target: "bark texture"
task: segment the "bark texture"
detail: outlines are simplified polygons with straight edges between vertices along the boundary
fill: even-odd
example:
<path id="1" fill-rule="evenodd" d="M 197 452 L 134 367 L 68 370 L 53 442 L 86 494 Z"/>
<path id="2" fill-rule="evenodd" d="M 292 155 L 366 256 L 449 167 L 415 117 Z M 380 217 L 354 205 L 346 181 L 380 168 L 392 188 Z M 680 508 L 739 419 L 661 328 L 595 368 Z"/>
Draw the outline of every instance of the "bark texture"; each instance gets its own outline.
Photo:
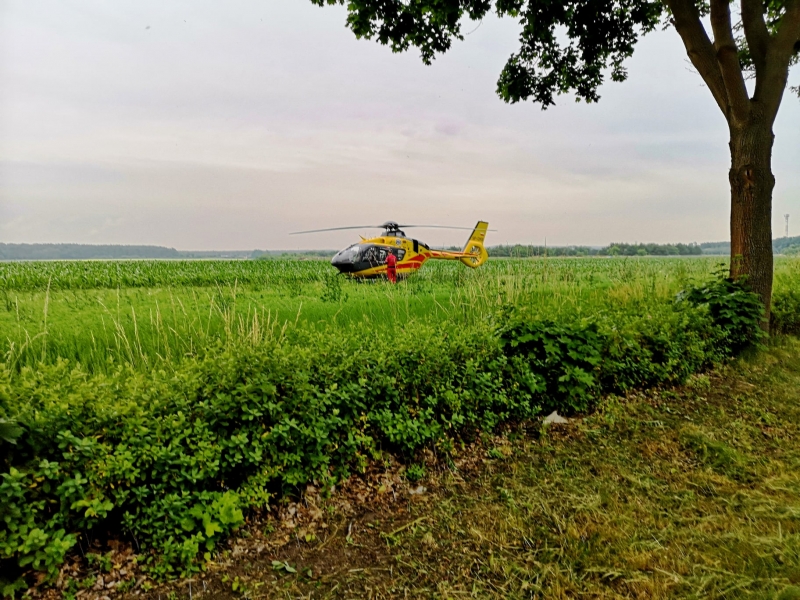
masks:
<path id="1" fill-rule="evenodd" d="M 765 307 L 765 328 L 769 322 L 773 273 L 773 256 L 771 222 L 772 212 L 772 193 L 775 181 L 771 168 L 771 159 L 774 136 L 769 123 L 759 122 L 759 118 L 753 118 L 742 124 L 730 124 L 730 137 L 731 167 L 729 174 L 731 193 L 731 215 L 730 222 L 731 244 L 731 277 L 735 279 L 745 278 L 748 285 L 760 296 Z"/>

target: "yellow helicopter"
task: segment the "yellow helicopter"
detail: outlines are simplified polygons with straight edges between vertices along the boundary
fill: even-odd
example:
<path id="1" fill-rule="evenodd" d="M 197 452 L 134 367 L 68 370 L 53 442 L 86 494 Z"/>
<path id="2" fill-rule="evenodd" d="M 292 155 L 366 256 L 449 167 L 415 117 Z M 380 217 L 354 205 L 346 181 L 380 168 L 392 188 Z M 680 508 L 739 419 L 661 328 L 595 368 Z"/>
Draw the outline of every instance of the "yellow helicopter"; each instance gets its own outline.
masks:
<path id="1" fill-rule="evenodd" d="M 295 232 L 291 235 L 354 229 L 379 228 L 384 230 L 383 235 L 368 239 L 362 237 L 361 241 L 340 251 L 332 258 L 331 263 L 339 272 L 355 278 L 369 278 L 388 277 L 392 280 L 391 263 L 395 263 L 396 277 L 402 278 L 417 271 L 427 259 L 457 260 L 471 268 L 477 268 L 487 260 L 488 255 L 483 243 L 488 229 L 488 223 L 483 221 L 477 222 L 462 252 L 431 249 L 427 244 L 406 236 L 404 229 L 415 227 L 470 230 L 469 228 L 459 227 L 412 225 L 402 225 L 392 221 L 388 221 L 378 226 L 354 226 Z M 395 260 L 389 259 L 389 255 L 393 255 Z"/>

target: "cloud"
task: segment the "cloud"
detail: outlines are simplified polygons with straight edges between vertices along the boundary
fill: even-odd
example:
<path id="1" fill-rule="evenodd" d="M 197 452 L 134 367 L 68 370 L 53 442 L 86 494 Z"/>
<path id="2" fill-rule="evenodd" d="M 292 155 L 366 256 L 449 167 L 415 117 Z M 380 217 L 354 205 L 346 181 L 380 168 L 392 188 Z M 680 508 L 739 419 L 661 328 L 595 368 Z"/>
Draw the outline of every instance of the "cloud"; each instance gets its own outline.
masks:
<path id="1" fill-rule="evenodd" d="M 726 125 L 698 76 L 685 68 L 683 50 L 675 32 L 658 32 L 646 38 L 629 64 L 630 81 L 604 86 L 599 105 L 574 104 L 568 96 L 546 112 L 530 104 L 504 105 L 494 93 L 496 79 L 517 38 L 517 23 L 491 19 L 428 68 L 413 53 L 394 55 L 376 43 L 356 40 L 344 27 L 342 7 L 320 9 L 303 0 L 240 0 L 226 4 L 86 1 L 77 6 L 52 1 L 4 7 L 0 79 L 0 228 L 6 241 L 52 241 L 161 244 L 181 248 L 248 248 L 342 247 L 353 237 L 347 232 L 300 239 L 286 235 L 288 231 L 393 219 L 468 226 L 483 217 L 499 229 L 496 241 L 603 244 L 612 241 L 691 241 L 726 238 L 728 214 Z M 775 128 L 776 227 L 784 212 L 800 212 L 800 148 L 792 136 L 800 124 L 800 104 L 787 99 Z M 434 243 L 461 243 L 457 232 L 435 231 Z"/>

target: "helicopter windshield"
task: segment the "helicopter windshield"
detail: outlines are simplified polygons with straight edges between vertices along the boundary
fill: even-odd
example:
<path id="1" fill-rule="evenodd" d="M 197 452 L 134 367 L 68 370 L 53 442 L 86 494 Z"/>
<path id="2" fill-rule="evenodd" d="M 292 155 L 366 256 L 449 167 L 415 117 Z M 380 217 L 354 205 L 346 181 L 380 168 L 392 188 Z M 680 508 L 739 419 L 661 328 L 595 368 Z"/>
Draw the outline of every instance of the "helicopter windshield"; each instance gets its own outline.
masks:
<path id="1" fill-rule="evenodd" d="M 360 247 L 359 249 L 359 244 L 355 244 L 339 252 L 336 257 L 339 261 L 344 262 L 357 262 L 359 255 Z"/>

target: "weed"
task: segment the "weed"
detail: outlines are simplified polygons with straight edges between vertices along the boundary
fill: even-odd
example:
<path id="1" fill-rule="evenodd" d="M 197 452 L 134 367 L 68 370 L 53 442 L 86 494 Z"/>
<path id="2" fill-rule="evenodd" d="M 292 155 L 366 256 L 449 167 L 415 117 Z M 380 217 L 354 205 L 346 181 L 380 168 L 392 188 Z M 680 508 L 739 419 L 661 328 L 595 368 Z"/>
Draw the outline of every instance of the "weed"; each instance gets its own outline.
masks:
<path id="1" fill-rule="evenodd" d="M 320 299 L 324 302 L 339 303 L 347 300 L 347 294 L 344 292 L 342 283 L 343 279 L 341 275 L 331 272 L 324 276 L 323 281 L 323 290 Z"/>
<path id="2" fill-rule="evenodd" d="M 409 466 L 406 470 L 405 475 L 407 479 L 411 482 L 416 482 L 424 478 L 426 474 L 426 470 L 424 465 L 416 463 Z"/>

